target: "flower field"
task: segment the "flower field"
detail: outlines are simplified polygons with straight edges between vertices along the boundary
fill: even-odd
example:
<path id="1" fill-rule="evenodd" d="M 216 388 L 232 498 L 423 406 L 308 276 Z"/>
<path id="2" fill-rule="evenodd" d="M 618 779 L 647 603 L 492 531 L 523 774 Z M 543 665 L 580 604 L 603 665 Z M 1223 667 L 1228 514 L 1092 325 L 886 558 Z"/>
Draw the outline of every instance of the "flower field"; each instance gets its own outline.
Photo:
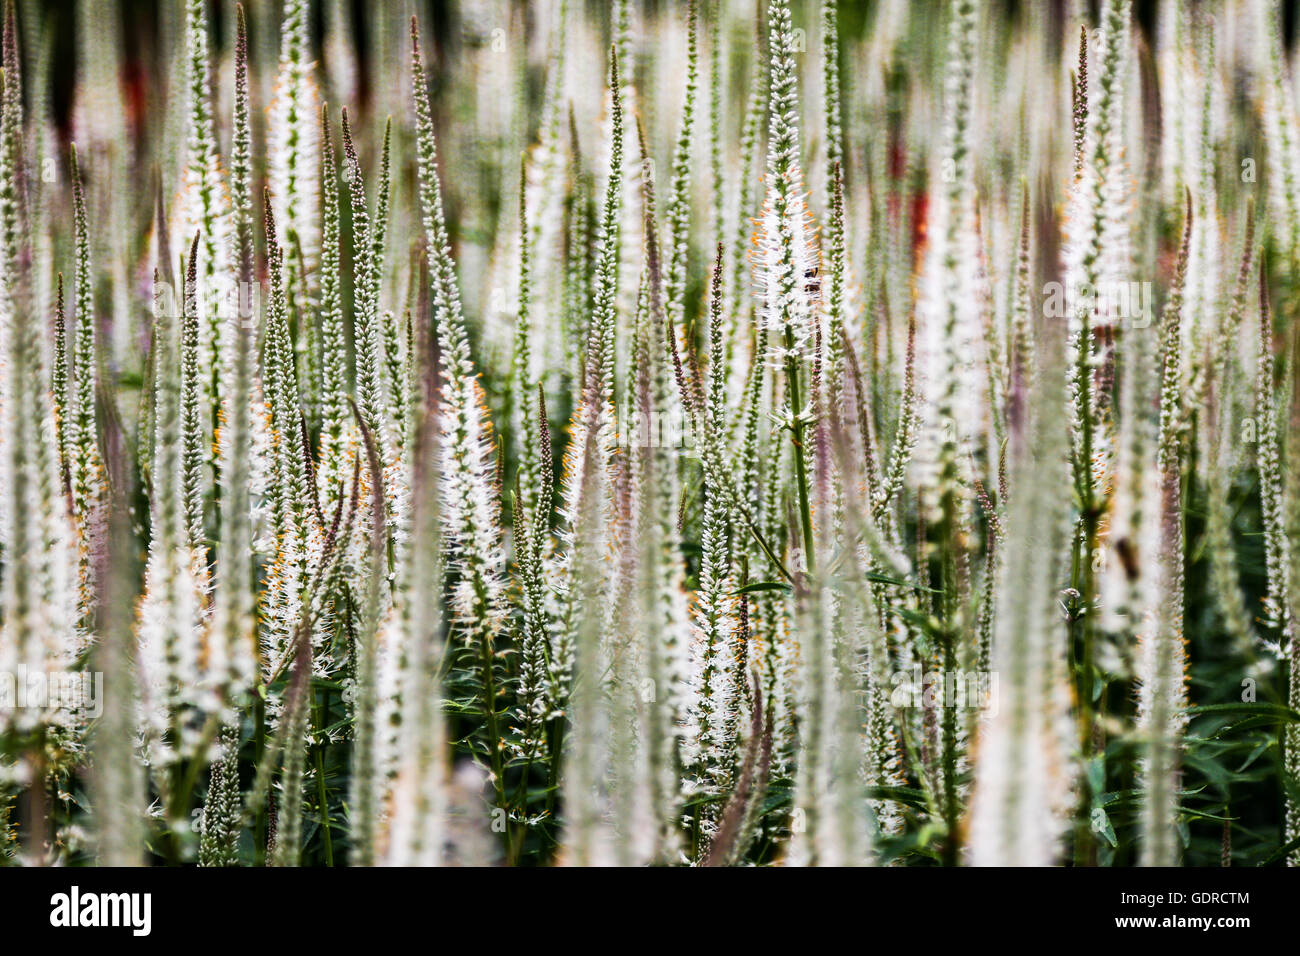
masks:
<path id="1" fill-rule="evenodd" d="M 614 0 L 32 2 L 5 0 L 0 68 L 0 865 L 267 866 L 1275 866 L 1300 862 L 1300 17 L 1278 0 L 1010 2 L 1006 0 Z"/>

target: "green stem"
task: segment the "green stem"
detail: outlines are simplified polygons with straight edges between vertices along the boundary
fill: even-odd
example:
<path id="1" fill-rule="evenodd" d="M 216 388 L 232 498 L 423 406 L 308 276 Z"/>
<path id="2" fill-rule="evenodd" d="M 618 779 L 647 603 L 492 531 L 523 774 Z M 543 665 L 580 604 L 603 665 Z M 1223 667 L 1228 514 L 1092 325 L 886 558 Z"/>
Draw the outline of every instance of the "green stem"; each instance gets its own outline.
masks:
<path id="1" fill-rule="evenodd" d="M 788 324 L 785 330 L 786 360 L 786 374 L 791 414 L 790 428 L 795 451 L 796 478 L 802 527 L 806 571 L 811 574 L 815 569 L 814 539 L 810 505 L 805 450 L 805 424 L 802 417 L 802 406 L 798 367 L 794 352 L 794 331 Z"/>
<path id="2" fill-rule="evenodd" d="M 551 720 L 548 729 L 548 743 L 550 754 L 550 763 L 547 782 L 546 805 L 547 816 L 553 818 L 555 813 L 565 733 L 565 716 L 562 715 Z M 558 842 L 555 837 L 555 832 L 552 826 L 550 837 L 550 846 L 552 851 L 558 848 Z"/>
<path id="3" fill-rule="evenodd" d="M 267 730 L 265 716 L 265 699 L 260 693 L 254 695 L 255 743 L 255 766 L 260 767 L 264 758 Z M 256 865 L 262 867 L 266 865 L 267 820 L 264 801 L 257 811 L 255 829 L 256 837 L 254 850 Z"/>
<path id="4" fill-rule="evenodd" d="M 497 807 L 508 813 L 508 806 L 500 741 L 500 733 L 496 705 L 496 686 L 492 644 L 485 634 L 481 641 L 487 727 L 489 738 L 489 757 L 493 775 Z M 505 828 L 507 859 L 512 856 L 512 836 L 508 819 Z"/>
<path id="5" fill-rule="evenodd" d="M 323 764 L 323 754 L 324 744 L 320 737 L 322 725 L 322 711 L 328 716 L 328 700 L 329 688 L 324 688 L 326 699 L 323 708 L 313 693 L 312 706 L 313 713 L 312 718 L 315 738 L 314 758 L 320 818 L 327 866 L 334 867 L 334 860 L 329 811 Z"/>

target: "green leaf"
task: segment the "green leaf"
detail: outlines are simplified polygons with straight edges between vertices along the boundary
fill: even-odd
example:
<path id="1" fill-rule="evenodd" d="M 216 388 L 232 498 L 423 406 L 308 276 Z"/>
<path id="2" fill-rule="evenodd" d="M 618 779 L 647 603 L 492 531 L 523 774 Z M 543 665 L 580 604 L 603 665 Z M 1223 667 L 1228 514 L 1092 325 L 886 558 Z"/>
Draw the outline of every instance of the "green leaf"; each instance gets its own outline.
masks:
<path id="1" fill-rule="evenodd" d="M 868 796 L 874 799 L 891 800 L 924 811 L 927 807 L 925 795 L 922 791 L 916 788 L 897 786 L 879 786 L 868 788 Z"/>
<path id="2" fill-rule="evenodd" d="M 1251 717 L 1270 716 L 1275 720 L 1300 723 L 1300 713 L 1284 705 L 1264 702 L 1255 703 L 1237 703 L 1196 706 L 1187 708 L 1186 713 L 1190 716 L 1204 716 L 1211 715 L 1230 716 L 1234 715 Z"/>
<path id="3" fill-rule="evenodd" d="M 1255 715 L 1244 720 L 1226 725 L 1211 736 L 1216 739 L 1233 736 L 1244 731 L 1260 727 L 1271 727 L 1278 723 L 1278 718 L 1273 715 Z"/>
<path id="4" fill-rule="evenodd" d="M 936 589 L 909 582 L 886 575 L 873 572 L 864 575 L 865 579 L 871 582 L 884 584 L 937 594 L 943 593 L 941 589 Z"/>
<path id="5" fill-rule="evenodd" d="M 1087 761 L 1086 772 L 1090 793 L 1099 794 L 1103 792 L 1105 787 L 1105 765 L 1104 756 L 1098 755 Z"/>
<path id="6" fill-rule="evenodd" d="M 1300 850 L 1300 837 L 1299 837 L 1280 847 L 1258 863 L 1259 866 L 1266 866 L 1284 859 L 1290 855 L 1294 851 Z"/>
<path id="7" fill-rule="evenodd" d="M 733 592 L 735 596 L 752 593 L 771 591 L 791 591 L 790 585 L 780 581 L 769 580 L 754 582 L 744 586 Z"/>
<path id="8" fill-rule="evenodd" d="M 1239 774 L 1247 770 L 1262 754 L 1266 752 L 1274 746 L 1276 741 L 1271 737 L 1262 741 L 1252 752 L 1242 765 L 1235 771 Z"/>

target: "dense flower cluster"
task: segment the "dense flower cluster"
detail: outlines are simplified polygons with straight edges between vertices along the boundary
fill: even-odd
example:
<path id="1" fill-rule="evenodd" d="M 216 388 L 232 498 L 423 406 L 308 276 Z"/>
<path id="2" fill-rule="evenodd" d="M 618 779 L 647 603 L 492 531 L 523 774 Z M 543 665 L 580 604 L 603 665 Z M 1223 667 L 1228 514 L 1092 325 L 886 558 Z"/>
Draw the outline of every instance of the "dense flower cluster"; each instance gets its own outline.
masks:
<path id="1" fill-rule="evenodd" d="M 1125 1 L 1028 4 L 709 0 L 644 5 L 456 3 L 434 25 L 373 5 L 323 1 L 162 3 L 155 38 L 122 44 L 128 9 L 79 4 L 76 78 L 62 81 L 53 59 L 62 20 L 14 0 L 5 3 L 0 88 L 0 863 L 429 864 L 1157 865 L 1300 861 L 1300 214 L 1293 55 L 1277 0 L 1159 3 L 1154 28 Z"/>

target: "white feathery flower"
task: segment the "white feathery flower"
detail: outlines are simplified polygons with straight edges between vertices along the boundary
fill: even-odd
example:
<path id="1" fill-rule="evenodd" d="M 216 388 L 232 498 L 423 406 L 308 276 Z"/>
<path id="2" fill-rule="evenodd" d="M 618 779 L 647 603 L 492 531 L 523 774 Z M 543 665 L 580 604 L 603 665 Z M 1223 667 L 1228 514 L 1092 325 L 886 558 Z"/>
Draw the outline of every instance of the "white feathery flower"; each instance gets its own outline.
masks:
<path id="1" fill-rule="evenodd" d="M 291 230 L 297 235 L 307 267 L 310 271 L 315 263 L 319 242 L 319 168 L 321 163 L 318 126 L 319 99 L 313 63 L 308 60 L 310 41 L 308 21 L 311 7 L 309 0 L 285 0 L 282 27 L 282 47 L 274 94 L 268 116 L 267 151 L 272 202 L 277 220 L 288 235 Z"/>
<path id="2" fill-rule="evenodd" d="M 151 548 L 145 582 L 145 596 L 139 607 L 137 631 L 137 662 L 141 697 L 139 722 L 145 759 L 155 770 L 192 755 L 191 747 L 197 740 L 198 729 L 183 714 L 200 703 L 198 693 L 205 680 L 200 664 L 205 633 L 202 609 L 203 588 L 195 573 L 195 565 L 189 548 L 160 546 Z"/>
<path id="3" fill-rule="evenodd" d="M 759 321 L 765 322 L 768 330 L 769 360 L 773 367 L 783 370 L 788 358 L 804 361 L 819 315 L 821 280 L 820 252 L 814 240 L 812 217 L 802 193 L 802 175 L 795 165 L 788 174 L 789 211 L 785 222 L 780 221 L 776 211 L 778 200 L 774 186 L 769 185 L 763 207 L 753 257 L 758 300 L 762 305 Z M 792 266 L 785 263 L 785 250 L 787 241 L 792 252 Z M 788 329 L 790 340 L 784 338 Z"/>

